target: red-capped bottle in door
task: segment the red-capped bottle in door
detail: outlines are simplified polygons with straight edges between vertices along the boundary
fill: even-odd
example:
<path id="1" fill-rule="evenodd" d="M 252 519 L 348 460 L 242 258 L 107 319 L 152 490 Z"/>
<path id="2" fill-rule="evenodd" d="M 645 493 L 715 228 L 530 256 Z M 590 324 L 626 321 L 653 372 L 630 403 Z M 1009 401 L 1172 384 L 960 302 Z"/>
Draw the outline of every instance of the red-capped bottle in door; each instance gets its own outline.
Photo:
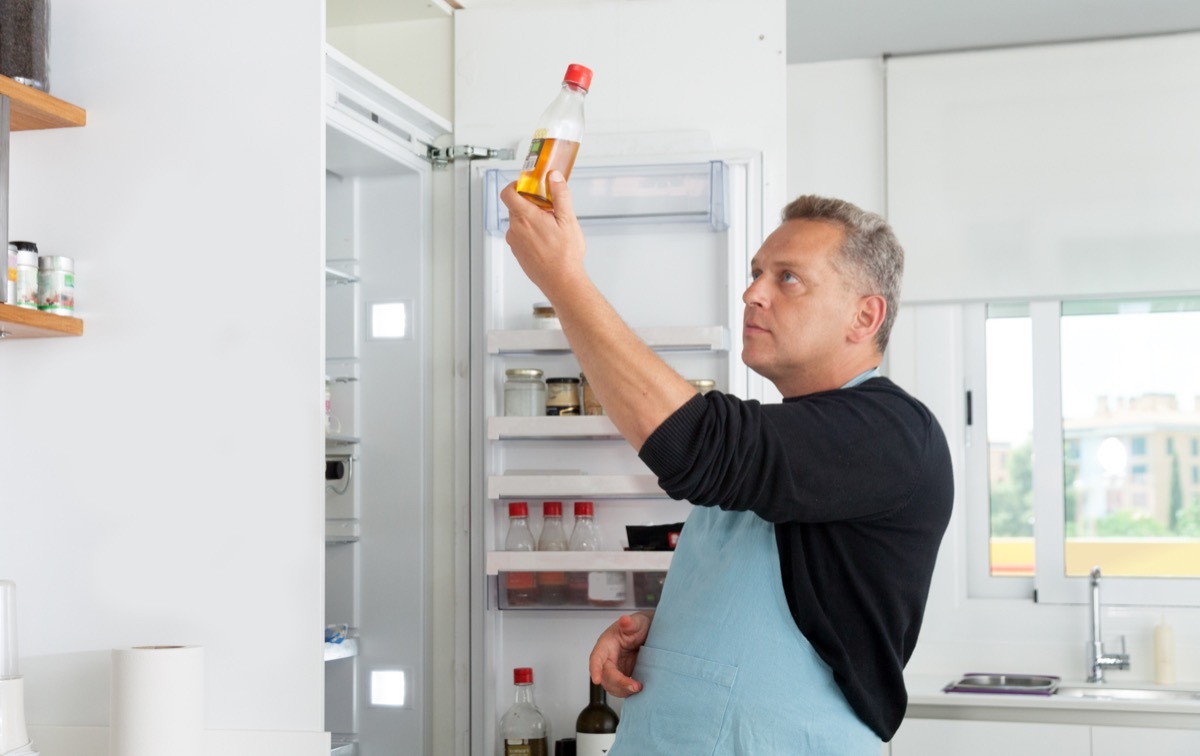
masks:
<path id="1" fill-rule="evenodd" d="M 503 746 L 503 756 L 549 756 L 549 746 L 550 738 L 548 722 L 536 705 L 533 688 L 533 673 L 531 668 L 523 667 L 514 669 L 513 673 L 515 692 L 514 702 L 504 714 L 499 722 L 499 738 Z"/>
<path id="2" fill-rule="evenodd" d="M 614 607 L 626 604 L 626 573 L 609 571 L 593 571 L 586 573 L 586 603 L 595 606 Z M 599 535 L 593 519 L 594 506 L 592 502 L 577 502 L 575 508 L 575 522 L 569 543 L 571 550 L 588 551 L 600 551 Z M 568 595 L 574 598 L 578 595 L 579 577 L 568 577 Z"/>
<path id="3" fill-rule="evenodd" d="M 528 502 L 511 502 L 509 506 L 509 527 L 505 544 L 505 551 L 531 552 L 535 550 L 535 541 L 528 525 Z M 534 572 L 508 572 L 504 575 L 507 601 L 509 606 L 531 606 L 537 603 L 538 596 Z"/>
<path id="4" fill-rule="evenodd" d="M 572 63 L 567 69 L 559 93 L 541 116 L 531 142 L 530 149 L 517 182 L 517 191 L 539 205 L 548 208 L 552 206 L 552 199 L 547 184 L 547 177 L 552 170 L 559 170 L 565 179 L 569 178 L 580 144 L 584 123 L 584 99 L 589 89 L 593 73 L 588 67 Z"/>
<path id="5" fill-rule="evenodd" d="M 562 502 L 548 501 L 543 504 L 543 525 L 537 544 L 537 551 L 566 551 L 569 547 L 562 521 Z M 543 605 L 560 605 L 566 603 L 567 599 L 566 577 L 564 572 L 541 571 L 536 574 L 539 601 Z"/>

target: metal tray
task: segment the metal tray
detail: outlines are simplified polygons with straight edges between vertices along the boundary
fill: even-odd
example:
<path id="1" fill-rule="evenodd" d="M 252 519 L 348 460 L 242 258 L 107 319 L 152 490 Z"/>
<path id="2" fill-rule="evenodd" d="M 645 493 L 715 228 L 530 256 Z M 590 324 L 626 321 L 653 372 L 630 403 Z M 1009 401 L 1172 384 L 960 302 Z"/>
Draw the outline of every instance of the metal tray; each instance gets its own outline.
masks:
<path id="1" fill-rule="evenodd" d="M 969 673 L 947 684 L 942 691 L 949 693 L 979 693 L 998 694 L 1053 695 L 1057 689 L 1060 681 L 1058 676 L 1021 674 L 991 673 Z"/>

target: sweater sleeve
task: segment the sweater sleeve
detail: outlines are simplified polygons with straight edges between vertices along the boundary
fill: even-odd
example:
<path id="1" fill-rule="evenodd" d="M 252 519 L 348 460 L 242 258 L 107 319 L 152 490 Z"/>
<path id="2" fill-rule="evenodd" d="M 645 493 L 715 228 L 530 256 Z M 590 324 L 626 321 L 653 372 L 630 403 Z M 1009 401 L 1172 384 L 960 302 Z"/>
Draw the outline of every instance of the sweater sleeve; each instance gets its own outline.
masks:
<path id="1" fill-rule="evenodd" d="M 751 510 L 770 523 L 851 521 L 877 518 L 906 503 L 922 474 L 931 418 L 926 409 L 885 378 L 877 378 L 853 388 L 819 393 L 768 405 L 715 392 L 692 398 L 656 429 L 643 446 L 640 456 L 658 477 L 660 486 L 674 498 L 730 510 Z"/>

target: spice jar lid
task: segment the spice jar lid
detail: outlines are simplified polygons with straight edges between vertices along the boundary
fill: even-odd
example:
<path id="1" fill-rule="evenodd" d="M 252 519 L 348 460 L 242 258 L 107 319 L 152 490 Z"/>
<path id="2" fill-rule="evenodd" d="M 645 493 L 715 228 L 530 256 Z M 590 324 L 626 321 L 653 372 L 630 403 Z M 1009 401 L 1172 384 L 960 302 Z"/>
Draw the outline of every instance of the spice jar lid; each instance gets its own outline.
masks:
<path id="1" fill-rule="evenodd" d="M 533 314 L 536 316 L 551 317 L 555 316 L 555 309 L 549 302 L 539 302 L 533 304 Z"/>
<path id="2" fill-rule="evenodd" d="M 525 368 L 518 368 L 514 369 L 508 369 L 505 371 L 507 376 L 511 377 L 532 378 L 541 378 L 543 371 L 539 369 Z"/>
<path id="3" fill-rule="evenodd" d="M 31 251 L 35 253 L 39 251 L 36 243 L 29 241 L 12 241 L 8 244 L 15 247 L 19 251 Z"/>
<path id="4" fill-rule="evenodd" d="M 565 383 L 578 384 L 581 379 L 574 377 L 554 377 L 545 379 L 547 383 Z"/>
<path id="5" fill-rule="evenodd" d="M 39 270 L 60 270 L 69 272 L 73 272 L 74 266 L 74 262 L 73 258 L 64 256 L 43 256 L 38 259 L 38 264 Z"/>
<path id="6" fill-rule="evenodd" d="M 695 387 L 702 393 L 704 393 L 715 388 L 715 380 L 711 379 L 690 379 L 688 382 Z"/>
<path id="7" fill-rule="evenodd" d="M 562 501 L 546 501 L 543 505 L 543 516 L 562 516 Z"/>
<path id="8" fill-rule="evenodd" d="M 579 501 L 574 504 L 574 513 L 576 517 L 585 516 L 593 516 L 594 510 L 594 504 L 590 501 Z"/>
<path id="9" fill-rule="evenodd" d="M 508 508 L 510 517 L 526 517 L 528 514 L 528 507 L 527 502 L 511 502 Z"/>

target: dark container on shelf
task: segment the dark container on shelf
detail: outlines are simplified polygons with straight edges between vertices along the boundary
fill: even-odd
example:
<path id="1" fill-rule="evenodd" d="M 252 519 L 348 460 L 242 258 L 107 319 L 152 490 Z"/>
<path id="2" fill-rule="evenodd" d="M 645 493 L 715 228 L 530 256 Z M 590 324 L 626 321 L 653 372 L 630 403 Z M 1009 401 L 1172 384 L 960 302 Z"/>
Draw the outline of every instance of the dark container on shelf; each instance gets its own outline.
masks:
<path id="1" fill-rule="evenodd" d="M 45 92 L 49 92 L 49 42 L 50 0 L 0 0 L 0 73 L 18 82 L 38 89 Z"/>
<path id="2" fill-rule="evenodd" d="M 630 550 L 673 551 L 684 523 L 673 523 L 658 525 L 626 525 L 626 531 Z M 634 597 L 635 608 L 652 608 L 657 606 L 667 572 L 646 571 L 633 573 Z"/>

